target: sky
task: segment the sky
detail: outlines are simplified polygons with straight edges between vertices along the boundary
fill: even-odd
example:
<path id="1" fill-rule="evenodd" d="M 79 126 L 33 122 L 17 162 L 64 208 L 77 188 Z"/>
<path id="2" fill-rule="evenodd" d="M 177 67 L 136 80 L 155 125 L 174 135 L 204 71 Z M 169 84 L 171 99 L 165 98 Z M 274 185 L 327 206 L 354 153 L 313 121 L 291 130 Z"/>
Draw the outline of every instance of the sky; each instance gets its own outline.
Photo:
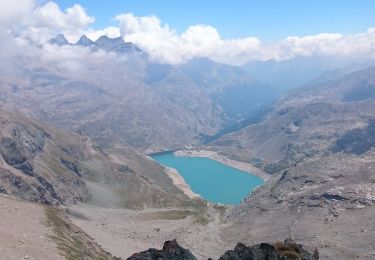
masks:
<path id="1" fill-rule="evenodd" d="M 187 1 L 169 0 L 55 0 L 51 1 L 41 0 L 14 0 L 0 2 L 0 32 L 10 33 L 20 41 L 37 43 L 44 46 L 50 39 L 58 34 L 62 34 L 73 44 L 84 34 L 94 41 L 103 35 L 113 38 L 119 37 L 138 46 L 155 62 L 171 64 L 180 64 L 195 58 L 208 58 L 216 61 L 233 65 L 240 65 L 251 61 L 286 60 L 301 56 L 306 57 L 324 56 L 368 58 L 375 58 L 375 0 L 247 0 L 191 0 Z"/>
<path id="2" fill-rule="evenodd" d="M 143 16 L 154 15 L 179 32 L 183 32 L 188 27 L 195 24 L 206 24 L 214 27 L 219 31 L 223 38 L 237 38 L 251 36 L 257 37 L 264 41 L 270 42 L 280 40 L 288 36 L 303 36 L 321 33 L 333 33 L 352 34 L 362 32 L 375 24 L 375 0 L 315 0 L 311 1 L 299 0 L 193 0 L 186 1 L 172 0 L 107 0 L 103 1 L 83 0 L 56 0 L 63 10 L 79 2 L 86 10 L 88 14 L 94 16 L 96 20 L 94 27 L 98 29 L 117 24 L 113 18 L 120 13 L 132 13 L 137 16 Z"/>

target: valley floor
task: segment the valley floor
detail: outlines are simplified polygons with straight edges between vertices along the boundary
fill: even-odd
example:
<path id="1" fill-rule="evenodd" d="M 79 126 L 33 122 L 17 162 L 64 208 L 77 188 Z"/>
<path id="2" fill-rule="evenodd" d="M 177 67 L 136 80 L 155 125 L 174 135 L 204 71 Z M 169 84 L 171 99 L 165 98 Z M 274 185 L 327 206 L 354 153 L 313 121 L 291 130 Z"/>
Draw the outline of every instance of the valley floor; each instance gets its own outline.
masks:
<path id="1" fill-rule="evenodd" d="M 312 252 L 314 247 L 319 247 L 320 259 L 326 260 L 347 259 L 374 259 L 375 253 L 372 243 L 375 239 L 373 227 L 375 208 L 371 207 L 355 210 L 341 210 L 339 217 L 331 216 L 324 208 L 319 211 L 301 212 L 291 216 L 288 212 L 278 211 L 270 211 L 266 214 L 256 210 L 251 213 L 252 217 L 243 222 L 228 224 L 222 221 L 221 210 L 212 208 L 205 215 L 209 219 L 203 219 L 201 214 L 199 215 L 180 208 L 158 209 L 150 209 L 139 211 L 120 209 L 108 209 L 84 204 L 80 204 L 69 208 L 73 213 L 70 217 L 76 225 L 92 237 L 107 251 L 113 255 L 125 259 L 134 253 L 142 251 L 148 248 L 162 248 L 164 241 L 176 239 L 181 246 L 188 248 L 200 259 L 217 258 L 227 250 L 234 247 L 237 242 L 242 242 L 249 245 L 265 242 L 272 242 L 292 237 L 300 243 L 310 246 Z"/>
<path id="2" fill-rule="evenodd" d="M 321 259 L 374 259 L 375 253 L 372 242 L 375 240 L 373 226 L 375 208 L 370 206 L 359 209 L 340 209 L 338 215 L 332 216 L 327 209 L 323 208 L 317 211 L 299 212 L 292 216 L 287 211 L 271 210 L 266 214 L 258 209 L 251 212 L 252 217 L 243 222 L 227 224 L 223 221 L 223 208 L 215 208 L 211 206 L 207 209 L 178 208 L 135 210 L 106 208 L 83 204 L 78 204 L 64 209 L 72 222 L 90 236 L 106 250 L 113 255 L 125 259 L 134 253 L 139 252 L 151 247 L 161 248 L 165 240 L 177 239 L 180 245 L 191 250 L 199 259 L 216 258 L 240 241 L 249 245 L 267 241 L 281 240 L 289 236 L 304 244 L 319 247 Z M 45 206 L 28 202 L 0 195 L 0 259 L 65 259 L 58 250 L 55 242 L 50 237 L 54 232 L 46 223 Z M 270 230 L 269 223 L 277 223 Z"/>
<path id="3" fill-rule="evenodd" d="M 223 234 L 225 234 L 227 239 L 236 239 L 249 245 L 265 241 L 270 241 L 281 240 L 287 237 L 292 237 L 300 243 L 319 248 L 320 259 L 325 260 L 350 259 L 362 259 L 370 260 L 375 259 L 375 250 L 373 242 L 375 239 L 375 231 L 373 226 L 375 215 L 375 208 L 371 206 L 358 209 L 338 209 L 338 213 L 333 216 L 328 209 L 324 208 L 317 209 L 292 213 L 287 211 L 280 210 L 262 210 L 256 209 L 250 213 L 252 217 L 222 229 Z"/>
<path id="4" fill-rule="evenodd" d="M 139 252 L 151 247 L 156 248 L 161 248 L 166 240 L 176 239 L 180 245 L 191 250 L 194 255 L 201 259 L 206 259 L 209 257 L 217 258 L 229 248 L 233 248 L 235 244 L 224 242 L 220 229 L 221 225 L 221 219 L 222 209 L 211 208 L 204 212 L 195 212 L 191 209 L 172 208 L 164 209 L 150 209 L 138 211 L 123 209 L 117 209 L 103 208 L 84 204 L 80 204 L 69 208 L 72 213 L 70 217 L 77 226 L 78 226 L 90 236 L 95 238 L 100 245 L 114 256 L 121 257 L 125 259 L 134 253 Z"/>

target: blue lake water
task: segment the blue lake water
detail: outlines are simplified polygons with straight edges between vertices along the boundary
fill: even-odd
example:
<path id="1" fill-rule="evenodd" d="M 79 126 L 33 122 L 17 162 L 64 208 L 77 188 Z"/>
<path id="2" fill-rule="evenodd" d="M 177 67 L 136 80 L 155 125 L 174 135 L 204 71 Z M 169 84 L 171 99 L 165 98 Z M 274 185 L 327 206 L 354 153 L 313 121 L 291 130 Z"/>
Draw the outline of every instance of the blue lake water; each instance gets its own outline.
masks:
<path id="1" fill-rule="evenodd" d="M 242 171 L 207 158 L 195 157 L 178 157 L 172 153 L 167 153 L 152 155 L 151 157 L 162 165 L 176 169 L 189 185 L 194 192 L 201 195 L 206 200 L 217 203 L 230 204 L 237 204 L 251 192 L 255 188 L 263 183 L 262 179 L 247 172 Z"/>

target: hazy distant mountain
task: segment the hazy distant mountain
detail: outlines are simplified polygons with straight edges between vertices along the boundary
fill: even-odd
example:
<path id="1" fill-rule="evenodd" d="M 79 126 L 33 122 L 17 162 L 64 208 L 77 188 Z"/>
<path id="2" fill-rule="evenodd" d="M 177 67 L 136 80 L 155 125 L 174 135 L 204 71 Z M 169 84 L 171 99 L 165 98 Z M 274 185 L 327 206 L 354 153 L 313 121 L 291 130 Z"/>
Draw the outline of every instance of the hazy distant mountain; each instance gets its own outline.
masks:
<path id="1" fill-rule="evenodd" d="M 101 36 L 95 41 L 94 45 L 99 48 L 103 49 L 107 51 L 112 51 L 122 53 L 126 53 L 132 51 L 142 52 L 141 51 L 141 50 L 133 44 L 129 42 L 124 42 L 124 41 L 121 37 L 115 38 L 110 38 L 106 36 Z"/>
<path id="2" fill-rule="evenodd" d="M 273 108 L 262 122 L 248 126 L 236 132 L 224 136 L 213 142 L 214 145 L 246 161 L 256 160 L 264 161 L 264 168 L 270 172 L 275 172 L 308 158 L 329 151 L 331 146 L 334 146 L 339 137 L 357 128 L 365 128 L 375 116 L 375 69 L 371 68 L 349 74 L 336 80 L 332 80 L 318 85 L 296 89 L 288 93 L 273 105 Z"/>
<path id="3" fill-rule="evenodd" d="M 344 66 L 342 66 L 329 70 L 325 71 L 322 73 L 317 77 L 305 85 L 306 87 L 321 84 L 325 82 L 332 81 L 340 78 L 348 74 L 371 67 L 375 66 L 375 62 L 374 61 L 368 60 L 369 61 L 355 62 L 351 63 Z"/>
<path id="4" fill-rule="evenodd" d="M 62 46 L 64 45 L 68 45 L 70 44 L 63 34 L 60 34 L 55 37 L 49 40 L 49 43 L 58 45 Z"/>
<path id="5" fill-rule="evenodd" d="M 88 36 L 84 35 L 77 41 L 76 45 L 85 46 L 90 46 L 96 44 L 93 41 L 86 37 Z"/>
<path id="6" fill-rule="evenodd" d="M 143 151 L 161 150 L 199 143 L 203 137 L 214 135 L 222 129 L 233 123 L 246 119 L 252 111 L 269 103 L 277 96 L 277 92 L 270 88 L 257 82 L 249 74 L 237 67 L 220 64 L 207 60 L 196 60 L 181 66 L 174 66 L 150 62 L 147 56 L 133 44 L 124 42 L 121 38 L 111 39 L 105 36 L 92 43 L 86 37 L 82 37 L 76 45 L 88 46 L 93 53 L 98 48 L 112 53 L 113 59 L 105 59 L 98 64 L 88 61 L 79 69 L 67 70 L 53 69 L 48 66 L 35 68 L 27 63 L 22 64 L 23 68 L 22 77 L 11 77 L 4 75 L 0 78 L 1 102 L 9 108 L 16 108 L 41 120 L 51 122 L 60 126 L 80 132 L 90 136 L 105 147 L 129 145 Z M 58 36 L 60 44 L 64 43 L 62 36 Z M 76 52 L 83 52 L 79 48 Z"/>
<path id="7" fill-rule="evenodd" d="M 237 122 L 245 119 L 251 115 L 260 108 L 272 102 L 281 92 L 258 81 L 250 74 L 239 67 L 218 63 L 208 59 L 195 59 L 180 66 L 179 67 L 184 73 L 206 92 L 210 95 L 215 102 L 222 107 L 225 112 L 225 116 L 232 122 Z"/>
<path id="8" fill-rule="evenodd" d="M 125 42 L 121 37 L 115 38 L 110 38 L 107 36 L 102 36 L 98 38 L 95 42 L 91 40 L 85 35 L 81 36 L 77 42 L 73 44 L 69 43 L 63 34 L 60 34 L 50 40 L 49 43 L 59 45 L 61 46 L 66 45 L 76 45 L 86 47 L 92 47 L 98 49 L 102 49 L 109 52 L 128 53 L 133 51 L 137 52 L 141 52 L 141 50 L 133 44 L 129 42 Z"/>
<path id="9" fill-rule="evenodd" d="M 374 61 L 359 60 L 355 60 L 348 58 L 326 57 L 297 57 L 292 59 L 280 61 L 273 60 L 263 61 L 259 61 L 249 62 L 241 67 L 261 81 L 279 90 L 284 91 L 307 84 L 310 84 L 310 81 L 320 80 L 324 77 L 331 75 L 331 79 L 332 79 L 342 76 L 346 73 L 348 73 L 374 65 Z M 333 72 L 338 71 L 345 72 L 338 74 Z"/>

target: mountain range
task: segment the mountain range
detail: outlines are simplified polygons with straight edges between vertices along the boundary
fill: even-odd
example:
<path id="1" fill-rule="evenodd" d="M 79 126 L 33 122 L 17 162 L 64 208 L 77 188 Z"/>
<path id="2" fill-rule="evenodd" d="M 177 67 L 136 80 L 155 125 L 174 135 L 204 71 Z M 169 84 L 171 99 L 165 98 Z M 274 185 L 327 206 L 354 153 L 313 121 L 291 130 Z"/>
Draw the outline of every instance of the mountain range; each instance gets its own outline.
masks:
<path id="1" fill-rule="evenodd" d="M 249 196 L 237 207 L 230 209 L 227 213 L 227 221 L 232 224 L 226 231 L 229 238 L 238 238 L 249 243 L 259 239 L 270 240 L 285 233 L 303 242 L 313 243 L 320 248 L 324 259 L 352 259 L 358 255 L 362 259 L 372 259 L 368 253 L 372 247 L 367 241 L 372 241 L 375 237 L 366 230 L 372 230 L 373 226 L 369 221 L 374 214 L 375 192 L 374 188 L 375 146 L 374 115 L 375 107 L 375 68 L 370 68 L 350 73 L 339 78 L 295 89 L 289 92 L 272 105 L 261 121 L 225 135 L 209 143 L 205 149 L 211 149 L 233 159 L 250 163 L 262 169 L 272 176 L 268 182 Z"/>
<path id="2" fill-rule="evenodd" d="M 374 117 L 375 79 L 375 71 L 373 67 L 348 74 L 338 79 L 328 81 L 311 86 L 295 89 L 286 94 L 273 104 L 268 113 L 263 116 L 264 120 L 256 124 L 252 124 L 237 131 L 228 134 L 212 142 L 213 146 L 218 147 L 239 160 L 250 162 L 257 162 L 268 173 L 278 172 L 301 161 L 305 158 L 321 155 L 332 150 L 344 136 L 358 128 L 364 128 L 371 123 Z M 362 149 L 358 143 L 354 149 Z M 373 144 L 369 142 L 369 149 Z"/>
<path id="3" fill-rule="evenodd" d="M 65 236 L 68 245 L 85 255 L 87 245 L 71 243 L 75 234 L 84 234 L 84 240 L 101 254 L 113 258 L 93 242 L 93 236 L 109 251 L 115 245 L 116 252 L 124 252 L 116 239 L 127 242 L 133 250 L 146 242 L 158 242 L 177 236 L 202 258 L 213 253 L 218 256 L 224 245 L 235 244 L 240 241 L 249 245 L 292 236 L 303 244 L 317 246 L 324 259 L 373 259 L 375 189 L 374 185 L 375 153 L 375 69 L 370 60 L 355 64 L 351 61 L 327 60 L 308 58 L 250 63 L 240 67 L 223 64 L 204 58 L 194 59 L 179 65 L 162 64 L 152 59 L 137 46 L 120 38 L 113 39 L 103 36 L 94 41 L 83 36 L 73 45 L 61 34 L 44 44 L 35 48 L 61 52 L 64 57 L 53 60 L 25 56 L 14 61 L 17 67 L 12 71 L 0 70 L 0 193 L 30 201 L 58 207 L 47 207 L 46 215 L 56 237 Z M 156 163 L 146 153 L 183 148 L 213 151 L 232 160 L 249 164 L 267 176 L 266 182 L 236 206 L 213 205 L 199 198 L 191 198 L 179 188 L 186 183 L 177 183 L 171 170 Z M 261 244 L 249 248 L 242 244 L 224 254 L 222 260 L 238 254 L 265 251 Z M 174 241 L 168 254 L 175 251 L 188 253 Z M 163 250 L 151 249 L 139 254 L 164 254 Z M 273 244 L 266 248 L 279 255 L 279 249 Z"/>
<path id="4" fill-rule="evenodd" d="M 85 63 L 80 71 L 59 69 L 66 64 L 59 60 L 49 66 L 24 62 L 18 66 L 21 76 L 0 75 L 1 103 L 9 109 L 16 109 L 37 119 L 51 123 L 89 136 L 104 147 L 120 146 L 129 146 L 140 151 L 155 151 L 178 148 L 199 143 L 204 139 L 247 118 L 254 111 L 273 101 L 278 95 L 278 91 L 258 82 L 250 75 L 238 67 L 217 63 L 207 59 L 198 59 L 182 65 L 171 65 L 155 63 L 144 53 L 132 43 L 127 43 L 119 38 L 113 39 L 103 36 L 94 42 L 84 36 L 75 44 L 70 44 L 61 34 L 46 43 L 81 52 L 86 51 L 93 55 L 113 55 L 96 64 Z"/>
<path id="5" fill-rule="evenodd" d="M 375 65 L 373 59 L 364 59 L 347 58 L 319 56 L 305 57 L 307 56 L 297 56 L 297 57 L 285 60 L 251 61 L 241 66 L 242 69 L 255 76 L 256 79 L 282 92 L 283 92 L 306 85 L 314 85 L 318 81 L 322 82 L 331 79 L 339 78 L 351 72 L 367 68 Z"/>

